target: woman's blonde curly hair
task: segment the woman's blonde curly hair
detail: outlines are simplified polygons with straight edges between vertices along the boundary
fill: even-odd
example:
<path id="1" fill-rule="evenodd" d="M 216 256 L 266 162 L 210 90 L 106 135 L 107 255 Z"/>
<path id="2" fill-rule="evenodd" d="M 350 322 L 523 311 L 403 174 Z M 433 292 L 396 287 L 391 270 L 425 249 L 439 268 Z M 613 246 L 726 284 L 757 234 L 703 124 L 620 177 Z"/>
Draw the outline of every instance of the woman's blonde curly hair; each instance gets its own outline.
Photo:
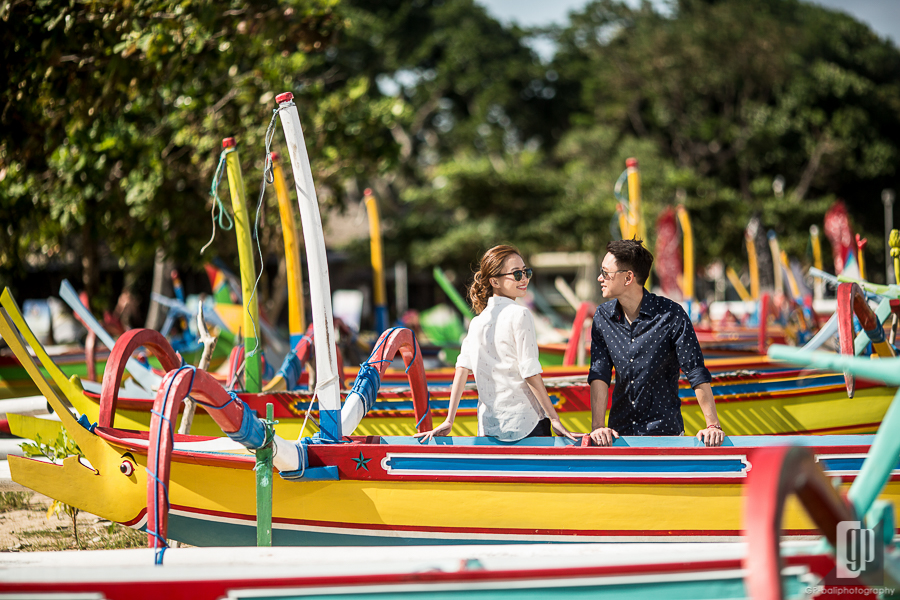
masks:
<path id="1" fill-rule="evenodd" d="M 516 247 L 509 245 L 499 245 L 487 250 L 480 261 L 479 269 L 474 275 L 474 279 L 468 290 L 468 299 L 476 314 L 480 314 L 487 305 L 488 300 L 493 294 L 493 289 L 490 283 L 490 278 L 495 277 L 501 273 L 503 264 L 506 258 L 512 255 L 522 256 Z"/>

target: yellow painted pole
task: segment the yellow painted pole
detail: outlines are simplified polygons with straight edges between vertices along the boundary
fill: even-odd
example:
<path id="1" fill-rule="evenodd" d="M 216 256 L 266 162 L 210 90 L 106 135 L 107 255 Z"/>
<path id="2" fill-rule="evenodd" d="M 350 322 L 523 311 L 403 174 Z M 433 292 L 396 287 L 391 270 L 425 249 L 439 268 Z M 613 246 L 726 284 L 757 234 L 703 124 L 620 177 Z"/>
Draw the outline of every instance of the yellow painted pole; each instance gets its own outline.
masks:
<path id="1" fill-rule="evenodd" d="M 858 250 L 857 257 L 858 267 L 859 265 L 860 279 L 866 280 L 866 275 L 864 253 L 864 249 L 867 243 L 867 239 L 863 238 L 858 234 L 856 234 L 856 243 Z"/>
<path id="2" fill-rule="evenodd" d="M 759 301 L 759 268 L 755 243 L 755 239 L 745 230 L 745 239 L 748 255 L 748 261 L 751 283 L 750 294 L 753 301 Z"/>
<path id="3" fill-rule="evenodd" d="M 800 301 L 800 294 L 799 287 L 794 276 L 789 264 L 789 261 L 786 252 L 782 250 L 780 253 L 780 260 L 785 273 L 787 276 L 791 294 L 795 301 Z"/>
<path id="4" fill-rule="evenodd" d="M 733 268 L 729 266 L 726 270 L 726 275 L 740 297 L 742 301 L 747 302 L 752 300 L 752 297 L 740 280 L 739 276 Z"/>
<path id="5" fill-rule="evenodd" d="M 387 302 L 383 253 L 379 214 L 376 200 L 372 194 L 372 190 L 367 188 L 364 193 L 364 200 L 369 222 L 371 263 L 373 272 L 375 327 L 376 331 L 379 335 L 387 329 Z"/>
<path id="6" fill-rule="evenodd" d="M 783 295 L 783 280 L 781 270 L 780 249 L 775 232 L 770 230 L 768 235 L 768 239 L 773 266 L 775 291 L 776 295 Z"/>
<path id="7" fill-rule="evenodd" d="M 692 230 L 689 216 L 684 205 L 680 204 L 676 207 L 676 212 L 682 229 L 684 261 L 683 272 L 683 295 L 685 300 L 692 300 L 694 296 L 695 266 L 694 261 L 694 244 Z"/>
<path id="8" fill-rule="evenodd" d="M 645 246 L 648 243 L 646 237 L 646 229 L 642 217 L 642 206 L 640 173 L 637 158 L 628 158 L 626 161 L 629 204 L 629 212 L 628 219 L 630 226 L 630 236 L 623 236 L 624 240 L 630 237 L 636 237 L 644 242 Z M 645 283 L 645 288 L 649 290 L 651 286 L 651 279 L 649 275 Z"/>
<path id="9" fill-rule="evenodd" d="M 890 256 L 892 257 L 894 273 L 896 282 L 900 284 L 900 230 L 896 229 L 892 229 L 889 235 Z"/>
<path id="10" fill-rule="evenodd" d="M 289 197 L 283 170 L 280 164 L 278 153 L 272 151 L 271 156 L 273 171 L 274 186 L 278 203 L 283 235 L 287 273 L 289 333 L 290 348 L 296 347 L 306 330 L 303 284 L 299 243 L 300 238 L 298 233 L 293 206 Z"/>
<path id="11" fill-rule="evenodd" d="M 821 271 L 823 268 L 823 264 L 821 244 L 819 233 L 819 229 L 815 224 L 810 227 L 810 235 L 813 257 L 814 266 Z M 820 278 L 816 278 L 814 285 L 814 300 L 821 300 L 824 295 L 824 281 Z"/>
<path id="12" fill-rule="evenodd" d="M 619 223 L 619 227 L 622 239 L 629 239 L 633 236 L 631 227 L 628 221 L 628 215 L 625 206 L 620 202 L 617 206 L 617 210 Z"/>
<path id="13" fill-rule="evenodd" d="M 251 226 L 245 199 L 241 167 L 233 138 L 225 138 L 223 142 L 223 148 L 230 149 L 226 157 L 226 165 L 235 223 L 235 229 L 237 236 L 242 290 L 243 318 L 242 332 L 245 352 L 245 391 L 258 393 L 261 389 L 261 368 L 260 353 L 254 352 L 258 347 L 257 331 L 259 322 L 258 297 L 253 293 L 256 277 L 251 237 Z"/>

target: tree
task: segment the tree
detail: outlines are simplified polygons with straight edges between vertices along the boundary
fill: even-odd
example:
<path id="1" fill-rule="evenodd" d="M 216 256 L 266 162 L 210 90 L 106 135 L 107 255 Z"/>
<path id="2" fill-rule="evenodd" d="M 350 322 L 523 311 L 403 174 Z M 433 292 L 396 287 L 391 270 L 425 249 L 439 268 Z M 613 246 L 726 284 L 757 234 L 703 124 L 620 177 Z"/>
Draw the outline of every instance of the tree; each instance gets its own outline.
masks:
<path id="1" fill-rule="evenodd" d="M 277 92 L 293 91 L 307 129 L 318 182 L 326 192 L 350 176 L 387 170 L 396 151 L 390 132 L 393 100 L 370 100 L 371 81 L 354 75 L 335 82 L 329 75 L 329 53 L 346 24 L 331 0 L 262 0 L 225 2 L 160 0 L 56 3 L 43 0 L 8 0 L 0 4 L 5 85 L 0 93 L 0 181 L 0 215 L 7 226 L 0 232 L 1 278 L 22 271 L 28 257 L 80 256 L 83 268 L 83 285 L 93 296 L 98 290 L 97 272 L 101 254 L 107 254 L 127 269 L 147 269 L 159 247 L 182 264 L 201 264 L 199 250 L 210 234 L 208 191 L 223 137 L 235 136 L 242 151 L 249 197 L 264 164 L 264 136 Z M 234 257 L 234 242 L 227 239 L 211 253 Z"/>
<path id="2" fill-rule="evenodd" d="M 765 227 L 773 227 L 787 238 L 790 251 L 805 247 L 807 226 L 821 220 L 823 209 L 836 197 L 847 198 L 858 220 L 880 239 L 880 190 L 896 183 L 898 116 L 895 91 L 900 80 L 900 52 L 847 15 L 793 0 L 770 0 L 750 4 L 728 0 L 683 0 L 671 5 L 671 14 L 661 14 L 649 2 L 634 10 L 623 3 L 601 0 L 573 16 L 570 26 L 556 31 L 559 49 L 552 65 L 562 79 L 578 89 L 579 105 L 573 109 L 572 121 L 582 126 L 559 145 L 569 151 L 557 158 L 584 157 L 595 146 L 608 149 L 599 161 L 617 154 L 635 140 L 652 141 L 658 152 L 641 161 L 642 168 L 666 174 L 652 183 L 645 177 L 650 216 L 674 201 L 676 190 L 683 189 L 696 222 L 702 263 L 721 255 L 732 261 L 741 260 L 741 232 L 750 213 L 760 213 Z M 787 182 L 783 197 L 772 186 L 779 177 Z M 596 162 L 583 170 L 604 168 Z M 804 218 L 782 219 L 787 213 Z M 599 228 L 607 213 L 594 222 Z M 560 203 L 561 211 L 575 202 Z M 809 197 L 823 200 L 809 204 Z"/>

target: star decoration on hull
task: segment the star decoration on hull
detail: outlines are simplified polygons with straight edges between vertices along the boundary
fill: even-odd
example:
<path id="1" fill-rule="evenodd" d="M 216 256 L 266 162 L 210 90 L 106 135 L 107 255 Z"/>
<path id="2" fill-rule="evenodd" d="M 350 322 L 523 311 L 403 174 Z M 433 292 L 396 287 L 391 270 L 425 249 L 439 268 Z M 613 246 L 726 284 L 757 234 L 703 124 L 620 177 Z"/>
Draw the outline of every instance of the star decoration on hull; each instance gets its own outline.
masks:
<path id="1" fill-rule="evenodd" d="M 373 459 L 363 457 L 365 456 L 360 452 L 359 458 L 351 458 L 356 464 L 356 470 L 362 468 L 367 471 L 368 471 L 367 463 Z"/>

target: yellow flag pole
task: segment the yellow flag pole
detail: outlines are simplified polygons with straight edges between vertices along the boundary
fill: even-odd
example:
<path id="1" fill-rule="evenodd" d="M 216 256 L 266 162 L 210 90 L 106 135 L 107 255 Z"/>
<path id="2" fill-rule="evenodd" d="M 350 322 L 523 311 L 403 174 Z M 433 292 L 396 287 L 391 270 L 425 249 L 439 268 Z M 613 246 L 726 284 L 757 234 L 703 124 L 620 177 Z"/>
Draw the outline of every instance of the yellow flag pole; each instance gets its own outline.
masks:
<path id="1" fill-rule="evenodd" d="M 636 158 L 628 158 L 626 161 L 629 203 L 629 212 L 628 219 L 630 227 L 630 236 L 623 235 L 624 240 L 630 237 L 636 237 L 644 242 L 645 246 L 648 243 L 646 237 L 646 228 L 643 221 L 642 214 L 641 182 L 638 162 Z M 645 288 L 649 290 L 651 287 L 651 279 L 649 275 L 645 283 Z"/>
<path id="2" fill-rule="evenodd" d="M 677 215 L 682 229 L 684 262 L 683 271 L 683 295 L 685 300 L 692 300 L 694 296 L 695 264 L 694 263 L 694 247 L 692 230 L 689 216 L 684 205 L 679 204 L 676 209 L 676 215 Z"/>
<path id="3" fill-rule="evenodd" d="M 290 200 L 284 173 L 279 161 L 279 156 L 277 152 L 271 152 L 274 186 L 278 203 L 283 235 L 287 273 L 289 330 L 290 348 L 295 348 L 305 332 L 305 309 L 299 238 L 293 206 Z"/>
<path id="4" fill-rule="evenodd" d="M 258 298 L 253 292 L 256 277 L 251 238 L 251 227 L 245 199 L 242 173 L 234 139 L 226 137 L 223 141 L 223 148 L 232 149 L 226 156 L 226 164 L 237 238 L 242 289 L 243 319 L 242 331 L 245 354 L 245 390 L 252 393 L 261 391 L 261 368 L 260 353 L 253 351 L 258 348 L 257 330 L 259 325 Z"/>
<path id="5" fill-rule="evenodd" d="M 379 335 L 387 329 L 388 316 L 383 253 L 379 214 L 376 200 L 372 194 L 372 190 L 367 188 L 364 193 L 364 200 L 368 216 L 370 235 L 370 245 L 371 263 L 373 271 L 375 322 L 375 329 Z"/>

